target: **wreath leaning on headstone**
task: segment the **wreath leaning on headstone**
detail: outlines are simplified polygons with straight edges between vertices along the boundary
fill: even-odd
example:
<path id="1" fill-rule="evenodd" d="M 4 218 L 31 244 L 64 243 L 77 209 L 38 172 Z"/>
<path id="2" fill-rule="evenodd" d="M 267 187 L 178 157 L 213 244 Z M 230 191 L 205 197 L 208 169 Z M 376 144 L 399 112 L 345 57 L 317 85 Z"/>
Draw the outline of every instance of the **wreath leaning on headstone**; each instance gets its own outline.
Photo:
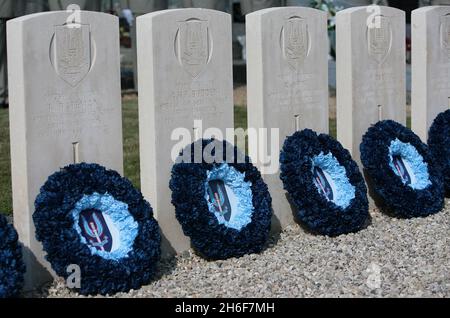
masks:
<path id="1" fill-rule="evenodd" d="M 12 225 L 8 224 L 7 219 L 2 215 L 0 215 L 0 298 L 10 298 L 19 296 L 22 288 L 24 280 L 25 266 L 22 259 L 22 249 L 18 242 L 18 236 L 16 231 Z"/>
<path id="2" fill-rule="evenodd" d="M 116 172 L 95 164 L 83 163 L 69 166 L 49 177 L 35 201 L 35 212 L 33 216 L 37 239 L 42 242 L 44 250 L 48 253 L 46 257 L 55 272 L 66 279 L 72 274 L 68 269 L 79 265 L 80 273 L 79 293 L 86 295 L 109 295 L 120 292 L 127 292 L 132 289 L 137 289 L 149 283 L 153 277 L 161 254 L 160 247 L 161 238 L 158 224 L 154 218 L 152 208 L 139 191 L 132 186 L 131 182 L 121 176 Z"/>
<path id="3" fill-rule="evenodd" d="M 247 156 L 243 156 L 237 148 L 232 146 L 228 143 L 212 140 L 201 140 L 184 149 L 173 168 L 170 186 L 172 193 L 172 202 L 176 209 L 176 216 L 186 236 L 190 237 L 192 245 L 199 254 L 208 259 L 215 260 L 241 256 L 262 251 L 267 241 L 271 226 L 271 199 L 267 186 L 262 179 L 259 171 L 252 164 Z M 204 156 L 196 159 L 195 152 L 205 153 L 208 149 L 211 150 L 211 160 L 205 160 Z M 227 154 L 234 154 L 227 160 Z"/>
<path id="4" fill-rule="evenodd" d="M 343 148 L 341 144 L 329 136 L 324 134 L 319 135 L 312 130 L 306 129 L 293 135 L 286 140 L 280 156 L 281 170 L 280 176 L 291 201 L 295 207 L 297 220 L 306 226 L 312 232 L 323 235 L 334 236 L 356 232 L 365 227 L 369 219 L 367 191 L 363 177 L 360 172 L 357 164 L 353 161 L 349 152 Z"/>
<path id="5" fill-rule="evenodd" d="M 441 170 L 444 177 L 444 182 L 445 188 L 448 195 L 450 192 L 450 109 L 438 115 L 431 127 L 429 132 L 429 136 L 428 141 L 429 148 Z"/>
<path id="6" fill-rule="evenodd" d="M 444 207 L 444 188 L 442 175 L 429 149 L 411 130 L 396 122 L 389 120 L 379 122 L 370 128 L 364 136 L 360 147 L 362 163 L 371 179 L 375 191 L 381 199 L 386 210 L 398 217 L 408 218 L 417 217 L 423 217 L 437 213 Z"/>

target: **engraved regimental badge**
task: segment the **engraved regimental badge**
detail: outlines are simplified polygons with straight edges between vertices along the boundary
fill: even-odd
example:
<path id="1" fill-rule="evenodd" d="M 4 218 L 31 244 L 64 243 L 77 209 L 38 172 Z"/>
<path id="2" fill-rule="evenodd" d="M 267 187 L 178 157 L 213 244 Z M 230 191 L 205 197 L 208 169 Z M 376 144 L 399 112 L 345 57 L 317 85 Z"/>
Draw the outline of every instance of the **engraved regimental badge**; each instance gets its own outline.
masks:
<path id="1" fill-rule="evenodd" d="M 300 17 L 291 17 L 285 21 L 282 29 L 281 40 L 281 46 L 283 53 L 283 57 L 287 62 L 291 68 L 298 69 L 300 65 L 304 62 L 307 57 L 309 53 L 310 43 L 308 27 L 307 20 Z"/>
<path id="2" fill-rule="evenodd" d="M 55 32 L 52 49 L 53 53 L 52 60 L 54 69 L 59 76 L 61 78 L 71 86 L 76 86 L 88 74 L 91 67 L 91 42 L 90 29 L 89 25 L 83 25 L 79 24 L 75 26 L 62 25 L 60 26 L 55 26 Z"/>
<path id="3" fill-rule="evenodd" d="M 176 36 L 175 43 L 175 51 L 178 60 L 181 65 L 186 71 L 188 73 L 194 78 L 200 75 L 205 69 L 209 61 L 211 53 L 211 40 L 209 35 L 208 22 L 196 19 L 190 19 L 180 23 Z"/>
<path id="4" fill-rule="evenodd" d="M 449 61 L 446 59 L 450 59 L 450 14 L 448 14 L 442 17 L 441 16 L 440 31 L 441 47 L 444 53 L 444 57 L 447 63 Z"/>
<path id="5" fill-rule="evenodd" d="M 378 16 L 374 18 L 374 24 L 368 27 L 367 36 L 368 48 L 369 56 L 373 59 L 379 64 L 383 64 L 389 55 L 391 50 L 392 44 L 392 28 L 390 23 L 389 18 L 382 16 Z"/>

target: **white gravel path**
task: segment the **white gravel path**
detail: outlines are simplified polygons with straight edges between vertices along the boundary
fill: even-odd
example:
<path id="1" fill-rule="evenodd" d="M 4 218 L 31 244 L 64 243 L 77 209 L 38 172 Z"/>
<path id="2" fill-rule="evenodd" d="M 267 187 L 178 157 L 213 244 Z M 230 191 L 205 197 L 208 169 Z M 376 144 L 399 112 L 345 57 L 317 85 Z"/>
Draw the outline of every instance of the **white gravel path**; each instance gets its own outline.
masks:
<path id="1" fill-rule="evenodd" d="M 450 201 L 447 200 L 446 209 L 437 215 L 422 219 L 402 220 L 392 218 L 376 211 L 372 211 L 372 225 L 359 233 L 333 238 L 315 236 L 307 233 L 298 226 L 292 226 L 282 233 L 279 238 L 273 238 L 269 248 L 260 255 L 251 255 L 238 259 L 214 262 L 207 262 L 190 252 L 160 266 L 160 279 L 138 291 L 117 295 L 113 297 L 318 297 L 450 297 Z M 54 297 L 77 297 L 77 294 L 68 291 L 62 282 L 56 282 L 39 292 L 29 296 Z"/>

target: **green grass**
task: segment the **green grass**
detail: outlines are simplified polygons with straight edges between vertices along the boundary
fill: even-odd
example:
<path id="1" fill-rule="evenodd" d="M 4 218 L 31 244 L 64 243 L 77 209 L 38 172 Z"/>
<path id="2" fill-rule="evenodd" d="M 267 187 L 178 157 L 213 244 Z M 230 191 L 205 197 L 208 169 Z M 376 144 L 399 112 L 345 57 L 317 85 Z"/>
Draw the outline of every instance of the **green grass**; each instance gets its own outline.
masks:
<path id="1" fill-rule="evenodd" d="M 123 124 L 124 146 L 124 168 L 125 176 L 131 180 L 136 187 L 140 188 L 140 183 L 139 168 L 140 164 L 139 157 L 139 139 L 138 116 L 137 100 L 128 100 L 123 102 Z M 11 215 L 12 209 L 11 177 L 10 164 L 9 126 L 8 110 L 0 109 L 0 213 Z M 247 109 L 244 107 L 235 107 L 235 124 L 236 128 L 247 128 Z M 330 119 L 330 134 L 335 137 L 336 135 L 336 120 Z M 410 118 L 408 122 L 410 125 Z"/>
<path id="2" fill-rule="evenodd" d="M 10 150 L 9 129 L 9 113 L 7 109 L 0 108 L 0 213 L 11 214 L 12 210 L 12 203 L 11 180 Z"/>
<path id="3" fill-rule="evenodd" d="M 244 107 L 235 107 L 234 112 L 235 126 L 236 128 L 240 128 L 247 129 L 247 109 Z"/>
<path id="4" fill-rule="evenodd" d="M 123 126 L 124 148 L 124 172 L 126 177 L 129 178 L 136 187 L 140 188 L 140 177 L 139 169 L 140 165 L 139 154 L 139 137 L 138 114 L 137 100 L 128 100 L 123 102 Z M 12 212 L 11 173 L 10 166 L 10 154 L 9 131 L 9 112 L 5 109 L 0 109 L 0 213 L 11 215 Z M 235 107 L 235 114 L 236 126 L 241 127 L 246 129 L 247 125 L 247 116 L 246 109 L 242 107 Z"/>
<path id="5" fill-rule="evenodd" d="M 139 133 L 138 110 L 137 101 L 125 101 L 123 104 L 123 126 L 124 168 L 124 175 L 131 180 L 135 187 L 140 188 L 140 169 L 139 146 Z"/>

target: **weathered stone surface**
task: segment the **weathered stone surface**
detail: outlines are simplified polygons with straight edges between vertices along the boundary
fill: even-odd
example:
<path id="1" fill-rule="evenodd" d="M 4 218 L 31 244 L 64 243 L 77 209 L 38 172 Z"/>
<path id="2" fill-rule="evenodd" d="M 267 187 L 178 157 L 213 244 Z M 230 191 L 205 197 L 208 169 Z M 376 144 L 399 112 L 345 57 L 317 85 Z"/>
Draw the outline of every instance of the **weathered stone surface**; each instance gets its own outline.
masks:
<path id="1" fill-rule="evenodd" d="M 296 7 L 286 7 L 261 10 L 247 15 L 248 83 L 248 127 L 257 129 L 266 128 L 270 131 L 275 128 L 279 130 L 279 137 L 276 141 L 281 147 L 287 137 L 292 135 L 297 130 L 309 128 L 322 133 L 328 133 L 329 118 L 328 99 L 328 54 L 327 15 L 322 11 L 308 8 Z M 279 149 L 270 149 L 270 138 L 265 147 L 271 151 L 272 160 L 276 160 L 276 170 L 269 169 L 260 156 L 253 158 L 259 169 L 265 174 L 264 178 L 268 185 L 273 199 L 273 207 L 276 219 L 274 223 L 275 228 L 286 226 L 294 221 L 292 211 L 279 176 Z M 260 154 L 259 144 L 250 141 L 249 146 L 250 154 Z"/>
<path id="2" fill-rule="evenodd" d="M 405 36 L 405 13 L 398 9 L 380 6 L 378 12 L 372 7 L 360 7 L 347 9 L 337 13 L 337 123 L 338 139 L 352 154 L 355 160 L 360 164 L 360 156 L 359 149 L 362 137 L 370 126 L 381 120 L 389 119 L 394 120 L 402 124 L 406 124 L 406 79 Z"/>
<path id="3" fill-rule="evenodd" d="M 164 236 L 163 248 L 166 255 L 184 251 L 189 248 L 189 239 L 184 236 L 175 215 L 169 184 L 173 163 L 172 156 L 195 140 L 178 140 L 179 134 L 174 134 L 176 128 L 184 128 L 189 132 L 191 139 L 193 130 L 197 131 L 196 137 L 201 138 L 201 130 L 215 127 L 225 135 L 226 128 L 234 128 L 231 32 L 231 18 L 229 14 L 213 10 L 199 9 L 178 9 L 151 13 L 138 18 L 138 51 L 141 177 L 142 191 L 153 207 Z M 206 138 L 215 135 L 216 131 L 205 132 Z M 202 128 L 195 125 L 195 120 L 201 120 Z"/>
<path id="4" fill-rule="evenodd" d="M 415 10 L 412 15 L 412 109 L 412 128 L 426 143 L 428 136 L 428 131 L 437 115 L 449 108 L 450 98 L 450 6 L 436 6 L 434 7 L 426 7 Z"/>
<path id="5" fill-rule="evenodd" d="M 41 245 L 36 241 L 32 215 L 34 211 L 34 202 L 40 188 L 51 174 L 63 167 L 74 162 L 74 147 L 73 143 L 77 143 L 77 156 L 80 161 L 100 164 L 122 173 L 123 167 L 119 45 L 118 28 L 118 18 L 102 13 L 80 12 L 80 23 L 66 25 L 70 14 L 62 11 L 56 12 L 35 14 L 8 21 L 8 52 L 9 62 L 11 151 L 14 221 L 25 250 L 25 259 L 28 271 L 26 278 L 28 288 L 35 286 L 47 278 L 45 273 L 49 271 L 49 265 L 45 260 Z"/>

